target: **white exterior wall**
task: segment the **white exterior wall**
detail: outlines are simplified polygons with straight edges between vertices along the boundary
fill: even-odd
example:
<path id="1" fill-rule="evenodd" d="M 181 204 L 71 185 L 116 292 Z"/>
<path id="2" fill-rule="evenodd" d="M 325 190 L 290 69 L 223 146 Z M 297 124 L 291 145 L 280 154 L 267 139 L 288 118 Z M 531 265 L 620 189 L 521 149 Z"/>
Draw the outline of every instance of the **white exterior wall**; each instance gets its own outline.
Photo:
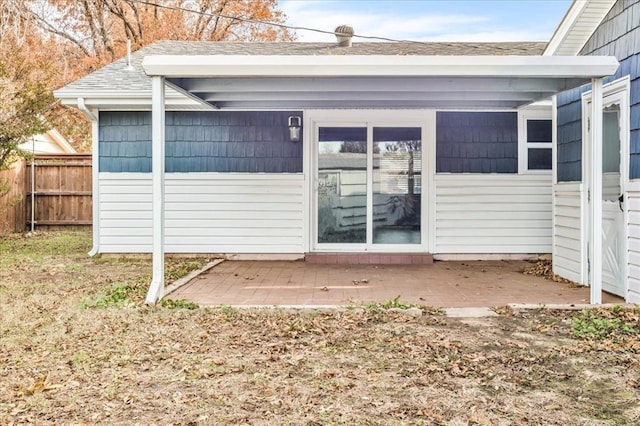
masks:
<path id="1" fill-rule="evenodd" d="M 296 174 L 262 174 L 166 173 L 166 252 L 174 253 L 304 253 L 304 176 Z M 550 253 L 552 248 L 551 177 L 547 175 L 511 175 L 435 175 L 436 199 L 435 254 L 509 254 Z M 100 253 L 138 253 L 151 251 L 151 175 L 147 173 L 100 173 Z"/>
<path id="2" fill-rule="evenodd" d="M 100 206 L 99 241 L 101 253 L 128 253 L 151 252 L 152 242 L 152 215 L 151 211 L 152 199 L 151 174 L 135 173 L 99 173 L 99 200 Z"/>
<path id="3" fill-rule="evenodd" d="M 46 133 L 30 136 L 27 141 L 19 145 L 18 148 L 28 153 L 43 154 L 67 154 L 76 153 L 75 149 L 67 142 L 63 136 L 59 134 L 56 130 L 52 129 Z"/>
<path id="4" fill-rule="evenodd" d="M 632 303 L 640 303 L 640 181 L 631 181 L 627 187 L 627 198 L 626 203 L 628 211 L 628 263 L 627 267 L 628 281 L 628 291 L 627 302 Z"/>
<path id="5" fill-rule="evenodd" d="M 550 253 L 552 248 L 552 206 L 551 175 L 547 174 L 515 175 L 481 174 L 454 175 L 440 174 L 435 176 L 436 198 L 436 254 L 487 254 L 494 253 L 503 254 Z"/>
<path id="6" fill-rule="evenodd" d="M 166 236 L 166 253 L 303 253 L 303 195 L 304 177 L 297 174 L 227 174 L 205 173 L 167 173 L 165 182 L 166 194 L 165 228 Z M 151 220 L 151 173 L 100 173 L 100 253 L 123 253 L 150 252 L 152 243 Z"/>
<path id="7" fill-rule="evenodd" d="M 583 248 L 582 224 L 583 192 L 583 184 L 573 182 L 571 183 L 559 183 L 553 186 L 554 196 L 554 224 L 553 271 L 558 275 L 578 283 L 585 284 L 586 280 L 582 266 L 584 257 Z"/>

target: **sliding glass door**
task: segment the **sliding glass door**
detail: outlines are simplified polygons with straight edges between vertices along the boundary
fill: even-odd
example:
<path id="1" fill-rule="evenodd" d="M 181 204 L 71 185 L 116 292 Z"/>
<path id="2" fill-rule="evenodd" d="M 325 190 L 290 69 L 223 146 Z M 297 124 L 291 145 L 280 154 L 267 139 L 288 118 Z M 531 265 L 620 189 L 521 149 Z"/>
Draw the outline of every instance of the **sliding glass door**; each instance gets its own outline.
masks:
<path id="1" fill-rule="evenodd" d="M 356 243 L 365 244 L 367 240 L 367 170 L 367 127 L 320 127 L 318 141 L 317 186 L 317 240 L 318 244 L 331 243 Z"/>
<path id="2" fill-rule="evenodd" d="M 315 213 L 315 241 L 317 248 L 360 250 L 387 250 L 394 247 L 404 250 L 419 246 L 422 242 L 422 128 L 418 126 L 380 126 L 364 123 L 359 125 L 321 125 L 317 127 Z"/>
<path id="3" fill-rule="evenodd" d="M 421 244 L 421 173 L 422 169 L 421 146 L 421 129 L 414 127 L 373 127 L 373 197 L 372 240 L 373 244 Z"/>

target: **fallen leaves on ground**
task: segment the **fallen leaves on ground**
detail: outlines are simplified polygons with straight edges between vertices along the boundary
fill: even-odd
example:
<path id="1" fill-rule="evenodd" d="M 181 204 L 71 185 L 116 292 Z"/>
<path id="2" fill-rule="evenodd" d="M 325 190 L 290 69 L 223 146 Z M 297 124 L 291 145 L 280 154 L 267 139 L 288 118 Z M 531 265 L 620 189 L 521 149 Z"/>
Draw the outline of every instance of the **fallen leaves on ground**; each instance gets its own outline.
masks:
<path id="1" fill-rule="evenodd" d="M 493 309 L 501 315 L 472 322 L 443 316 L 434 308 L 417 317 L 376 307 L 328 311 L 240 310 L 225 306 L 197 310 L 186 302 L 147 308 L 136 291 L 147 282 L 150 262 L 145 258 L 87 259 L 84 255 L 91 236 L 79 235 L 84 244 L 69 243 L 73 248 L 49 252 L 58 237 L 54 234 L 9 244 L 0 240 L 0 307 L 0 424 L 196 424 L 319 425 L 348 424 L 393 425 L 399 424 L 474 425 L 530 424 L 572 425 L 595 424 L 639 424 L 640 374 L 638 350 L 626 325 L 638 326 L 639 312 L 631 307 L 599 312 L 591 316 L 575 311 Z M 100 305 L 86 310 L 81 303 L 101 295 L 124 297 L 132 303 Z M 588 337 L 593 329 L 598 338 L 577 338 L 572 329 L 576 324 Z M 185 271 L 195 265 L 184 264 L 173 269 Z M 58 272 L 52 275 L 45 273 L 54 267 Z"/>
<path id="2" fill-rule="evenodd" d="M 523 273 L 527 275 L 539 276 L 544 277 L 550 280 L 555 282 L 568 284 L 573 287 L 580 287 L 580 284 L 576 283 L 572 281 L 555 274 L 553 271 L 552 262 L 549 260 L 539 260 L 533 265 L 524 269 Z"/>
<path id="3" fill-rule="evenodd" d="M 59 385 L 53 385 L 49 383 L 49 376 L 39 376 L 32 384 L 25 388 L 25 387 L 20 386 L 17 394 L 27 396 L 42 392 L 54 390 L 60 387 Z"/>

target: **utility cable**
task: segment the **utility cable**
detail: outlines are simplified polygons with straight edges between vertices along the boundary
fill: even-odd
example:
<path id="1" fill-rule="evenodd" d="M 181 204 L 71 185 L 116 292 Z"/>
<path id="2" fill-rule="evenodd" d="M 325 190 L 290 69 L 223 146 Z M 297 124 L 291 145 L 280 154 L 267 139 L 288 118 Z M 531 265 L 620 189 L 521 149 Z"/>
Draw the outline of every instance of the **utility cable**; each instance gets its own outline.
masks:
<path id="1" fill-rule="evenodd" d="M 141 4 L 169 10 L 199 14 L 203 16 L 216 17 L 238 21 L 246 23 L 250 23 L 271 26 L 296 31 L 309 31 L 323 34 L 336 35 L 335 31 L 330 31 L 314 28 L 302 26 L 295 26 L 278 23 L 228 15 L 220 13 L 205 12 L 196 10 L 189 9 L 177 6 L 172 6 L 159 4 L 146 0 L 128 0 L 129 2 Z M 353 34 L 352 37 L 371 40 L 375 40 L 391 42 L 405 43 L 428 44 L 424 42 L 411 40 L 396 39 L 384 37 Z"/>

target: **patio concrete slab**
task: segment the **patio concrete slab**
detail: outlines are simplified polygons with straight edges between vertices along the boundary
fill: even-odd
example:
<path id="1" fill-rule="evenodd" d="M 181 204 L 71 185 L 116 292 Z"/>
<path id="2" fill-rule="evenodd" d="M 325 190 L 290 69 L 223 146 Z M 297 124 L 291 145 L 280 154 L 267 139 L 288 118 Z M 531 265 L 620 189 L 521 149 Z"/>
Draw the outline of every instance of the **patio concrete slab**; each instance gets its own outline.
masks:
<path id="1" fill-rule="evenodd" d="M 316 307 L 355 305 L 360 303 L 375 302 L 383 303 L 397 298 L 404 302 L 444 308 L 482 307 L 503 306 L 509 304 L 584 304 L 589 302 L 589 289 L 551 281 L 544 278 L 522 274 L 523 269 L 533 264 L 525 261 L 481 261 L 477 262 L 443 261 L 428 265 L 339 265 L 313 264 L 301 261 L 225 261 L 205 272 L 166 297 L 174 299 L 187 299 L 202 305 L 261 306 L 299 306 Z M 621 298 L 603 293 L 603 303 L 624 303 Z"/>
<path id="2" fill-rule="evenodd" d="M 469 318 L 476 318 L 497 316 L 499 315 L 488 307 L 467 307 L 465 308 L 445 308 L 444 310 L 446 315 L 450 317 Z"/>

